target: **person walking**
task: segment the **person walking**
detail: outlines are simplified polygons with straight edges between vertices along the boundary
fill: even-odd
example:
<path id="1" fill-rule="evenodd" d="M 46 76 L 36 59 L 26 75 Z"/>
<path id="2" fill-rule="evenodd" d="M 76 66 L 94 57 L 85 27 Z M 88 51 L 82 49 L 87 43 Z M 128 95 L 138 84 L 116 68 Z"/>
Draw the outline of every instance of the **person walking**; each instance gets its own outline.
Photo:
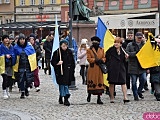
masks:
<path id="1" fill-rule="evenodd" d="M 35 65 L 34 60 L 36 60 L 36 57 L 32 56 L 32 60 L 29 59 L 29 56 L 34 54 L 35 52 L 35 51 L 32 45 L 28 44 L 27 40 L 25 38 L 24 34 L 20 34 L 16 45 L 14 47 L 15 54 L 17 59 L 16 62 L 15 69 L 14 67 L 15 75 L 16 79 L 19 81 L 19 85 L 21 93 L 21 94 L 20 98 L 23 99 L 26 97 L 24 96 L 29 96 L 29 93 L 28 88 L 32 83 L 34 80 L 34 76 L 33 71 L 36 69 L 33 69 L 34 63 Z"/>
<path id="2" fill-rule="evenodd" d="M 123 97 L 123 102 L 126 103 L 126 102 L 130 102 L 127 97 L 126 79 L 126 72 L 125 65 L 125 61 L 128 57 L 128 53 L 127 55 L 124 50 L 121 46 L 122 46 L 122 41 L 120 37 L 116 37 L 114 42 L 114 46 L 110 47 L 106 52 L 106 56 L 105 54 L 106 60 L 106 64 L 108 68 L 108 79 L 107 79 L 109 82 L 110 99 L 110 103 L 114 103 L 114 89 L 115 85 L 121 85 L 124 98 Z"/>
<path id="3" fill-rule="evenodd" d="M 81 42 L 80 48 L 78 50 L 78 59 L 80 60 L 79 63 L 79 64 L 81 68 L 80 72 L 81 72 L 82 79 L 82 83 L 83 85 L 87 83 L 86 78 L 88 68 L 88 64 L 89 64 L 87 60 L 87 39 L 82 39 Z"/>
<path id="4" fill-rule="evenodd" d="M 138 101 L 140 99 L 138 98 L 144 99 L 144 97 L 142 93 L 142 89 L 144 88 L 144 85 L 147 79 L 146 74 L 147 71 L 141 67 L 139 62 L 136 56 L 136 55 L 145 43 L 144 44 L 143 38 L 142 40 L 143 34 L 141 32 L 137 32 L 135 35 L 135 40 L 127 45 L 126 51 L 129 55 L 128 66 L 128 72 L 130 75 L 132 82 L 132 89 L 134 97 L 134 100 Z M 137 79 L 139 76 L 139 86 L 137 90 Z"/>
<path id="5" fill-rule="evenodd" d="M 69 44 L 67 40 L 61 40 L 60 43 L 60 48 L 59 48 L 54 52 L 51 60 L 51 64 L 54 68 L 57 84 L 59 85 L 59 94 L 60 92 L 59 100 L 59 104 L 64 104 L 66 106 L 70 106 L 70 102 L 68 100 L 70 96 L 69 89 L 69 85 L 71 85 L 71 81 L 75 80 L 74 74 L 75 66 L 75 62 L 72 51 L 69 49 L 68 48 L 68 44 Z M 63 98 L 64 96 L 64 100 L 63 102 Z"/>
<path id="6" fill-rule="evenodd" d="M 35 35 L 32 33 L 31 35 L 30 33 L 29 41 L 35 50 L 36 54 L 37 65 L 37 69 L 34 70 L 34 86 L 36 90 L 36 92 L 39 92 L 40 90 L 40 86 L 39 88 L 40 84 L 40 81 L 38 73 L 39 73 L 39 69 L 38 62 L 41 58 L 42 57 L 40 45 L 36 44 L 35 38 L 36 39 Z"/>
<path id="7" fill-rule="evenodd" d="M 100 45 L 100 41 L 101 41 L 99 37 L 95 36 L 91 38 L 92 44 L 92 46 L 88 49 L 87 50 L 87 59 L 89 63 L 89 65 L 87 77 L 87 89 L 88 93 L 87 102 L 90 102 L 91 98 L 91 94 L 96 95 L 97 95 L 97 104 L 103 104 L 103 102 L 102 102 L 100 97 L 104 91 L 104 89 L 103 74 L 99 66 L 97 65 L 100 63 L 105 63 L 105 58 L 104 49 L 99 46 Z M 94 53 L 97 55 L 98 59 L 96 59 Z"/>
<path id="8" fill-rule="evenodd" d="M 149 69 L 150 71 L 150 81 L 153 86 L 151 87 L 154 87 L 154 95 L 157 101 L 160 101 L 160 67 L 158 66 L 154 67 L 153 67 Z"/>
<path id="9" fill-rule="evenodd" d="M 11 46 L 11 41 L 9 41 L 9 36 L 7 35 L 3 35 L 2 38 L 2 44 L 0 46 L 0 52 L 2 57 L 2 54 L 5 58 L 5 62 L 4 60 L 5 66 L 5 72 L 1 74 L 3 79 L 2 85 L 3 93 L 3 97 L 4 99 L 8 99 L 10 97 L 9 88 L 12 84 L 12 79 L 13 71 L 12 67 L 15 63 L 15 58 L 14 49 L 12 45 Z"/>
<path id="10" fill-rule="evenodd" d="M 127 59 L 125 63 L 126 73 L 126 80 L 127 90 L 127 94 L 130 95 L 131 95 L 131 91 L 132 93 L 130 85 L 130 83 L 131 85 L 130 76 L 128 72 L 128 63 Z M 125 39 L 125 40 L 122 44 L 122 46 L 125 50 L 127 46 L 130 42 L 133 42 L 134 38 L 133 30 L 132 32 L 131 30 L 127 32 L 127 39 Z"/>
<path id="11" fill-rule="evenodd" d="M 47 74 L 47 69 L 49 71 L 49 75 L 51 75 L 51 71 L 50 62 L 52 50 L 53 42 L 53 35 L 51 34 L 47 36 L 46 40 L 43 45 L 43 49 L 45 50 L 45 58 L 46 68 L 44 68 L 44 73 Z"/>

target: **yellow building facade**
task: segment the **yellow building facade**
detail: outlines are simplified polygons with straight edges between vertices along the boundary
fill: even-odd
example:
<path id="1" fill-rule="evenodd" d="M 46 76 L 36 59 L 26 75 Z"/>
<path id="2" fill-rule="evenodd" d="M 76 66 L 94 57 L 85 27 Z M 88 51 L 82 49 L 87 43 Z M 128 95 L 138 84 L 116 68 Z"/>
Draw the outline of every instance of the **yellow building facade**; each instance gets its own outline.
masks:
<path id="1" fill-rule="evenodd" d="M 14 5 L 19 6 L 24 6 L 37 5 L 42 4 L 46 5 L 53 4 L 61 4 L 61 0 L 15 0 L 16 2 L 16 4 Z"/>

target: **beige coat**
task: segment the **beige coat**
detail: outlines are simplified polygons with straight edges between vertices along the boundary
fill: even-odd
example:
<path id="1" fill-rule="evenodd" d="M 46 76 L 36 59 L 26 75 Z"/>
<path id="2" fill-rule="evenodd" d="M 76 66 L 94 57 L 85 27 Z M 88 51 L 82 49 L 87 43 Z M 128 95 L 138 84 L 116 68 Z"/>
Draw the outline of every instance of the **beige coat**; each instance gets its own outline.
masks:
<path id="1" fill-rule="evenodd" d="M 105 63 L 105 58 L 104 49 L 102 48 L 98 48 L 98 49 L 97 53 L 96 50 L 93 48 L 89 48 L 87 51 L 87 59 L 90 64 L 89 65 L 87 77 L 87 87 L 88 93 L 95 94 L 95 95 L 100 94 L 104 92 L 104 85 L 103 74 L 101 70 L 97 64 L 95 63 L 95 59 L 93 51 L 97 54 L 98 58 L 104 61 Z"/>

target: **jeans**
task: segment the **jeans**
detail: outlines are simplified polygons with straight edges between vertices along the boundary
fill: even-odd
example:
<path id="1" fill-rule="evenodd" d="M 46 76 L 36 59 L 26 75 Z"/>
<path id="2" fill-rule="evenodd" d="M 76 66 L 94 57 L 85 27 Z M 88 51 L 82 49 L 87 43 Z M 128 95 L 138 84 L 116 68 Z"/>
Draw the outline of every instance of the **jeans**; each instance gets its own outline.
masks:
<path id="1" fill-rule="evenodd" d="M 69 89 L 68 85 L 59 85 L 59 88 L 60 96 L 63 97 L 67 95 L 70 95 L 69 90 Z"/>
<path id="2" fill-rule="evenodd" d="M 23 77 L 19 82 L 19 86 L 22 93 L 23 92 L 27 89 L 29 85 L 26 80 L 26 72 L 24 72 Z"/>
<path id="3" fill-rule="evenodd" d="M 138 95 L 138 93 L 142 93 L 142 89 L 144 88 L 144 85 L 147 79 L 146 74 L 146 72 L 138 75 L 136 74 L 130 74 L 132 82 L 132 89 L 134 97 L 137 97 Z M 137 79 L 139 76 L 139 86 L 137 89 Z"/>

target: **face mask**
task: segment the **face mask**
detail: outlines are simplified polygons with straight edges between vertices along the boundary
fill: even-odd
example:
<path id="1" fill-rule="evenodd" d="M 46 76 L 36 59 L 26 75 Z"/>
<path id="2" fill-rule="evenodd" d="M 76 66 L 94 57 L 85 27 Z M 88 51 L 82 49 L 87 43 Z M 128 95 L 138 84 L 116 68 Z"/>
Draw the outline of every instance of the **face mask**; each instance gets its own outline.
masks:
<path id="1" fill-rule="evenodd" d="M 93 47 L 99 47 L 100 44 L 98 43 L 93 43 L 93 45 L 92 43 Z"/>

